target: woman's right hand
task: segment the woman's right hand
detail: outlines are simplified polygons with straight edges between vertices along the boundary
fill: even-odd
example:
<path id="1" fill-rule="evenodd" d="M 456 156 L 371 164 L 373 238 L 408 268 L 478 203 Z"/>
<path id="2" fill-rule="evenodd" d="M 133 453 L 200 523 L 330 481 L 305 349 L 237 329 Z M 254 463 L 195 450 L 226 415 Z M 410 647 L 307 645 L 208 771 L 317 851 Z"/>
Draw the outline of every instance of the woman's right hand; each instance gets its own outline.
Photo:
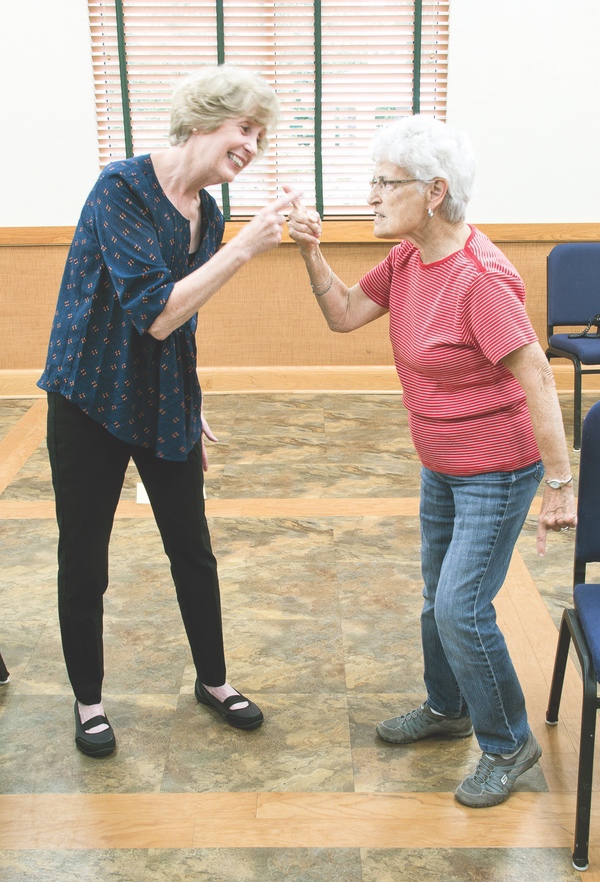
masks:
<path id="1" fill-rule="evenodd" d="M 288 214 L 287 220 L 289 237 L 299 246 L 300 250 L 307 253 L 312 251 L 319 247 L 322 231 L 321 218 L 317 211 L 307 209 L 299 197 L 292 199 L 292 209 Z M 283 186 L 285 193 L 290 193 L 292 189 L 288 184 Z"/>
<path id="2" fill-rule="evenodd" d="M 300 198 L 302 194 L 290 187 L 286 189 L 286 194 L 282 196 L 258 212 L 251 221 L 242 228 L 235 238 L 237 245 L 247 249 L 247 255 L 250 259 L 279 245 L 281 241 L 283 226 L 286 222 L 286 216 L 282 213 L 283 209 L 292 204 L 295 200 Z"/>

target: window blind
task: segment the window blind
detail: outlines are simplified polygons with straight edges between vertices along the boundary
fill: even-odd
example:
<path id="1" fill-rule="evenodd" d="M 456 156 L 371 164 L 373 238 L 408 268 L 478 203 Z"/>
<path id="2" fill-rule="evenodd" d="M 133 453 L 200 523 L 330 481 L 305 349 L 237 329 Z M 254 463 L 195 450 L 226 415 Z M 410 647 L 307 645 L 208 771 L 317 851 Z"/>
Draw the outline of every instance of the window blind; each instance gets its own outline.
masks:
<path id="1" fill-rule="evenodd" d="M 291 183 L 303 190 L 306 203 L 316 205 L 325 218 L 367 215 L 367 183 L 371 175 L 370 144 L 375 129 L 398 117 L 418 112 L 445 119 L 449 0 L 379 0 L 376 4 L 362 0 L 156 0 L 88 0 L 91 32 L 101 166 L 125 155 L 145 153 L 167 145 L 170 95 L 178 79 L 204 64 L 231 63 L 259 72 L 277 92 L 281 105 L 281 119 L 266 156 L 243 172 L 229 188 L 210 188 L 228 216 L 247 217 L 281 193 L 281 183 Z"/>

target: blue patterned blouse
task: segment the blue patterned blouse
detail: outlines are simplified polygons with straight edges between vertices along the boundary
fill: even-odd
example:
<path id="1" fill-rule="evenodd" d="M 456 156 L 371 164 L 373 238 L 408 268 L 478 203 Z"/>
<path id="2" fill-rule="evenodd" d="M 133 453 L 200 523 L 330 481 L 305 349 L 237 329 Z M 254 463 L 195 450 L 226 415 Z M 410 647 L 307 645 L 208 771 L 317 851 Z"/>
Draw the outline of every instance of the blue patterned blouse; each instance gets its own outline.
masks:
<path id="1" fill-rule="evenodd" d="M 165 306 L 175 283 L 209 260 L 219 248 L 223 233 L 223 217 L 213 197 L 201 190 L 202 236 L 198 252 L 189 256 L 190 225 L 167 198 L 157 180 L 149 155 L 112 163 L 104 169 L 85 203 L 69 253 L 52 328 L 47 363 L 38 387 L 65 396 L 121 440 L 154 450 L 159 458 L 183 461 L 201 435 L 201 393 L 196 371 L 196 315 L 161 342 L 146 332 Z"/>

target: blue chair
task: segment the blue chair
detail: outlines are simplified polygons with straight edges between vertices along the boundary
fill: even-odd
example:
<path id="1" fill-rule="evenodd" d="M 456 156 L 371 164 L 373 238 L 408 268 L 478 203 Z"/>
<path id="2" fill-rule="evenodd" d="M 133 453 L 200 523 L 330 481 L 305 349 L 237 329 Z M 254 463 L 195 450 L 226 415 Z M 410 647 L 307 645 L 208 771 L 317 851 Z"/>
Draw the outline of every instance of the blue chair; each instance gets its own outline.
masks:
<path id="1" fill-rule="evenodd" d="M 600 328 L 585 337 L 573 337 L 566 333 L 555 333 L 554 327 L 572 327 L 591 326 L 595 317 L 600 321 L 600 242 L 558 244 L 552 249 L 547 260 L 547 325 L 548 345 L 546 356 L 549 360 L 554 357 L 567 358 L 574 364 L 574 448 L 579 449 L 581 445 L 581 400 L 582 374 L 599 374 L 600 368 L 584 369 L 581 365 L 600 365 Z"/>
<path id="2" fill-rule="evenodd" d="M 565 608 L 562 618 L 546 717 L 546 722 L 552 725 L 557 724 L 560 701 L 571 640 L 580 662 L 583 682 L 583 698 L 579 758 L 573 864 L 577 870 L 586 870 L 588 865 L 588 856 L 596 714 L 600 706 L 598 687 L 600 680 L 600 584 L 586 583 L 586 564 L 600 561 L 600 401 L 590 408 L 583 422 L 578 494 L 578 523 L 575 544 L 573 583 L 574 608 Z"/>

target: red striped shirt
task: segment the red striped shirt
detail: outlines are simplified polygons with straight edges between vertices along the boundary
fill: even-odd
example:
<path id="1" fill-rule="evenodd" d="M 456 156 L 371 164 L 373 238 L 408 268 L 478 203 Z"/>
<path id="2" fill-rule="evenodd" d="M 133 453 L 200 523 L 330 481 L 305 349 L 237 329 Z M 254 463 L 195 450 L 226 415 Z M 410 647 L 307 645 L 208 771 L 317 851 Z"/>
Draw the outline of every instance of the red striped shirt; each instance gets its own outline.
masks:
<path id="1" fill-rule="evenodd" d="M 540 459 L 522 387 L 499 361 L 514 350 L 537 340 L 525 309 L 525 289 L 522 279 L 503 253 L 481 232 L 474 227 L 463 249 L 438 262 L 423 265 L 419 251 L 406 240 L 393 248 L 386 259 L 363 277 L 359 283 L 366 295 L 390 312 L 390 334 L 396 367 L 403 389 L 403 401 L 409 412 L 411 435 L 422 463 L 432 470 L 455 475 L 469 475 L 494 471 L 509 471 L 526 466 Z"/>

